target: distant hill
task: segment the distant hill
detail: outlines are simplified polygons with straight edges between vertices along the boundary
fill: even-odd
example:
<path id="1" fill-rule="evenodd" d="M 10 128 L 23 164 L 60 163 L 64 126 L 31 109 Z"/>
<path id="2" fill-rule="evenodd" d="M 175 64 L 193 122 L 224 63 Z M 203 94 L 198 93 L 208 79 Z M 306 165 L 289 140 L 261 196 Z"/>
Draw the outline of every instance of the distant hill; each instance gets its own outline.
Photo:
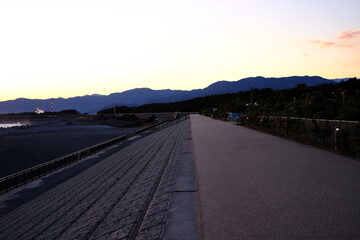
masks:
<path id="1" fill-rule="evenodd" d="M 254 88 L 263 89 L 261 88 L 282 89 L 295 87 L 299 84 L 305 84 L 308 86 L 313 86 L 325 83 L 332 83 L 336 84 L 338 80 L 330 80 L 315 76 L 315 77 L 304 76 L 304 77 L 295 76 L 293 77 L 273 78 L 255 77 L 247 78 L 236 81 L 221 81 L 214 83 L 203 89 L 198 89 L 189 91 L 177 90 L 154 90 L 147 88 L 139 88 L 126 91 L 119 93 L 115 93 L 108 95 L 89 95 L 64 99 L 60 98 L 53 99 L 54 107 L 55 112 L 67 109 L 75 109 L 82 113 L 95 113 L 100 110 L 114 106 L 124 105 L 129 106 L 137 106 L 152 103 L 166 103 L 191 99 L 193 98 L 226 93 L 234 93 L 240 91 L 245 91 Z M 0 113 L 8 113 L 31 112 L 37 107 L 46 111 L 50 111 L 50 99 L 41 100 L 39 99 L 30 99 L 18 98 L 20 99 L 0 102 Z"/>

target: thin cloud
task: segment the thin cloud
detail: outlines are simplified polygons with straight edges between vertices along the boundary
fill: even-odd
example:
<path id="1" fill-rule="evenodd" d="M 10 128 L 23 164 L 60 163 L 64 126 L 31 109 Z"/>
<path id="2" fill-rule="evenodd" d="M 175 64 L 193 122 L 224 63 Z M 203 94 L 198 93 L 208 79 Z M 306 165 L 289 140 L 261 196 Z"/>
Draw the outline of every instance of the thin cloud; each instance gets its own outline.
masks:
<path id="1" fill-rule="evenodd" d="M 352 48 L 350 47 L 355 47 L 355 44 L 347 43 L 339 43 L 337 44 L 336 45 L 336 46 L 343 47 Z"/>
<path id="2" fill-rule="evenodd" d="M 318 45 L 324 47 L 341 47 L 348 48 L 355 47 L 356 45 L 353 40 L 355 39 L 360 40 L 360 31 L 347 30 L 342 32 L 335 38 L 340 40 L 342 41 L 330 41 L 312 40 L 308 41 L 309 43 Z"/>
<path id="3" fill-rule="evenodd" d="M 340 35 L 336 38 L 344 40 L 352 39 L 356 39 L 360 40 L 360 31 L 358 31 L 346 30 L 348 31 L 344 31 L 340 33 Z"/>
<path id="4" fill-rule="evenodd" d="M 316 40 L 312 40 L 310 41 L 309 42 L 309 43 L 316 44 L 320 45 L 325 47 L 337 45 L 336 44 L 335 42 L 329 42 Z"/>
<path id="5" fill-rule="evenodd" d="M 354 45 L 356 44 L 348 43 L 341 43 L 331 42 L 315 40 L 310 40 L 312 41 L 307 41 L 310 43 L 319 45 L 323 47 L 332 47 L 330 46 L 339 47 L 344 47 L 348 48 L 356 46 Z"/>

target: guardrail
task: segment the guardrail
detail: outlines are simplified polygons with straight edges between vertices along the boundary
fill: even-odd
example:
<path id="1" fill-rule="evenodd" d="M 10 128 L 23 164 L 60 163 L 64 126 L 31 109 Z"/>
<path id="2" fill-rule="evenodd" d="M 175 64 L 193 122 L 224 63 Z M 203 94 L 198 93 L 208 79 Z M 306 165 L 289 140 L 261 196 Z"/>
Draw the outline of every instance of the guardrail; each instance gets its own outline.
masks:
<path id="1" fill-rule="evenodd" d="M 0 179 L 0 194 L 23 185 L 64 167 L 74 163 L 84 158 L 94 154 L 111 146 L 132 136 L 143 132 L 152 129 L 159 130 L 172 125 L 179 122 L 180 118 L 172 121 L 167 121 L 155 124 L 138 130 L 133 134 L 122 135 L 118 137 L 109 140 L 92 146 L 75 152 L 64 156 L 30 168 L 21 171 L 7 176 Z M 184 121 L 187 117 L 186 116 L 180 119 Z"/>

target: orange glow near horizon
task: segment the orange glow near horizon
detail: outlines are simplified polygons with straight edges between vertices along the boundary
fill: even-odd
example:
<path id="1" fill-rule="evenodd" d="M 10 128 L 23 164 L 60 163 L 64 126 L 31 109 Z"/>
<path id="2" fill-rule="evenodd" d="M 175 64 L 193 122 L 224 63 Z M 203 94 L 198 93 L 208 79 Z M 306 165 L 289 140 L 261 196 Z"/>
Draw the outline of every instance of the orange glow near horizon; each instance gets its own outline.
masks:
<path id="1" fill-rule="evenodd" d="M 360 16 L 358 12 L 360 1 L 354 0 L 339 1 L 335 0 L 321 1 L 253 0 L 225 1 L 207 0 L 174 2 L 170 1 L 121 1 L 77 0 L 66 2 L 61 2 L 50 0 L 40 0 L 33 2 L 22 0 L 5 1 L 0 2 L 0 67 L 0 101 L 22 98 L 41 99 L 62 97 L 66 98 L 91 94 L 107 94 L 143 87 L 155 89 L 170 89 L 187 90 L 203 88 L 219 80 L 235 81 L 243 78 L 257 76 L 271 77 L 302 76 L 320 76 L 328 79 L 360 77 Z"/>

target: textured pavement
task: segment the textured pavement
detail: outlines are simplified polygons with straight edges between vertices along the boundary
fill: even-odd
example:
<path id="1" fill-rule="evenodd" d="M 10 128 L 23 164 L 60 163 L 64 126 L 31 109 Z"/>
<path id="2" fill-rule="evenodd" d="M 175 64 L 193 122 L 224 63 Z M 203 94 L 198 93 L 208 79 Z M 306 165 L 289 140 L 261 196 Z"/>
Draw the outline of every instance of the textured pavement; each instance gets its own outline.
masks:
<path id="1" fill-rule="evenodd" d="M 91 167 L 65 182 L 57 186 L 6 215 L 0 219 L 0 239 L 160 239 L 164 235 L 167 217 L 176 182 L 178 163 L 183 147 L 184 134 L 189 133 L 190 121 L 186 120 L 148 136 L 138 141 Z"/>
<path id="2" fill-rule="evenodd" d="M 0 220 L 0 239 L 215 239 L 347 239 L 360 239 L 360 162 L 346 157 L 284 139 L 197 115 L 192 115 L 191 120 L 186 120 L 143 138 L 117 152 L 5 215 Z"/>
<path id="3" fill-rule="evenodd" d="M 198 115 L 191 115 L 192 134 L 198 182 L 202 231 L 202 239 L 308 239 L 360 239 L 360 162 L 346 157 L 319 149 L 223 122 Z"/>

